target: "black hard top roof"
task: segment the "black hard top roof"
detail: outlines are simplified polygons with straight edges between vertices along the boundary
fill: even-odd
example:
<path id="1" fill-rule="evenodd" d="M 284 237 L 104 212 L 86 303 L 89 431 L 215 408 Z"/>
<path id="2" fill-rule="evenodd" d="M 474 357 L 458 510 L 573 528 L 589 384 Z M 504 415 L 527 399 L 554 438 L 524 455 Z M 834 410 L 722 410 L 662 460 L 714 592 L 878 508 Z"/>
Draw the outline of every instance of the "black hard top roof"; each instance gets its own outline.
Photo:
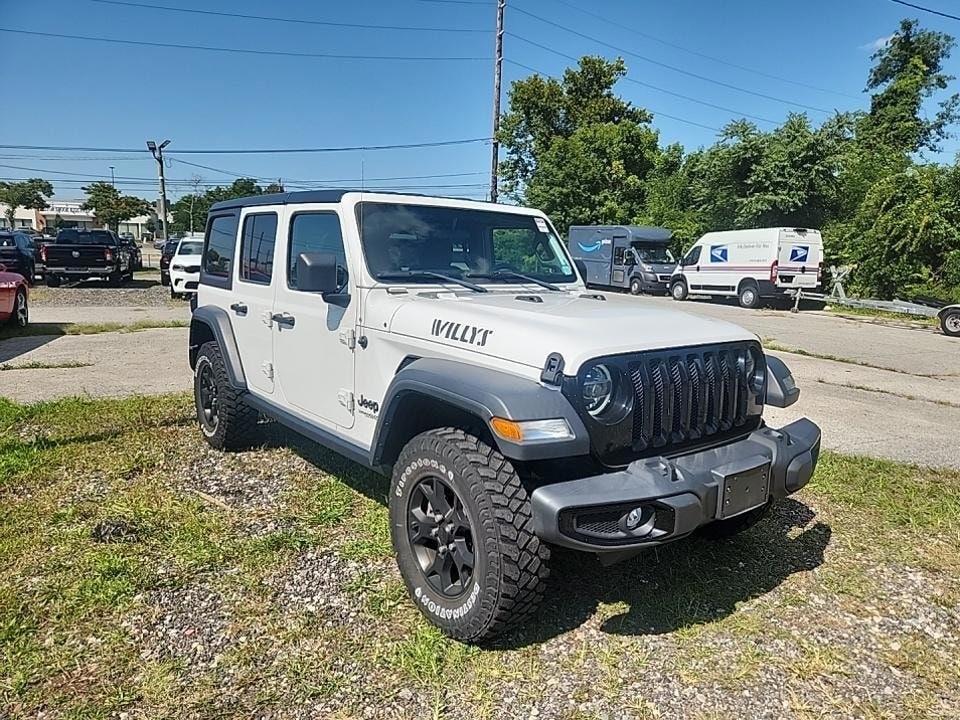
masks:
<path id="1" fill-rule="evenodd" d="M 375 193 L 381 195 L 391 195 L 415 197 L 434 198 L 441 196 L 410 193 L 401 193 L 384 191 L 374 188 L 361 189 L 355 188 L 348 189 L 335 189 L 302 191 L 268 194 L 238 198 L 218 202 L 211 206 L 210 212 L 233 208 L 269 205 L 280 205 L 298 203 L 339 203 L 345 194 L 353 192 Z M 483 202 L 485 201 L 464 199 L 473 202 Z M 448 199 L 462 199 L 460 198 L 444 198 Z"/>

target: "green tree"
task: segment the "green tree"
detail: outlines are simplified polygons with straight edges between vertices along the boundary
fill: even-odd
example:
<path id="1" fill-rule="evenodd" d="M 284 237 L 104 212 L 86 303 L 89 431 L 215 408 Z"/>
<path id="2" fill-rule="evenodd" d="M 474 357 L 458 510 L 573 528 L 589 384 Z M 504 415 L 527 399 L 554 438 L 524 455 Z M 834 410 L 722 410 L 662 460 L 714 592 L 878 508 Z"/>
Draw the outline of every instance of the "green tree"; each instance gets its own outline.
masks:
<path id="1" fill-rule="evenodd" d="M 207 214 L 211 205 L 217 202 L 232 199 L 263 194 L 264 190 L 251 178 L 242 178 L 236 180 L 228 186 L 219 186 L 209 189 L 202 193 L 195 193 L 182 196 L 170 206 L 172 218 L 171 231 L 181 233 L 190 231 L 192 218 L 192 225 L 195 230 L 202 230 L 205 225 Z"/>
<path id="2" fill-rule="evenodd" d="M 9 227 L 13 228 L 16 210 L 21 207 L 30 209 L 41 210 L 48 207 L 46 200 L 54 194 L 51 183 L 39 178 L 34 178 L 21 181 L 0 182 L 0 203 L 6 205 L 5 215 Z"/>
<path id="3" fill-rule="evenodd" d="M 923 114 L 923 102 L 938 92 L 946 89 L 953 77 L 943 72 L 943 66 L 954 46 L 954 38 L 944 33 L 921 29 L 917 20 L 904 19 L 887 44 L 875 52 L 872 58 L 875 62 L 868 78 L 866 91 L 877 91 L 872 95 L 870 113 L 862 120 L 861 140 L 870 146 L 882 146 L 910 154 L 925 149 L 937 151 L 942 141 L 949 136 L 949 127 L 959 119 L 960 96 L 955 94 L 939 103 L 939 109 L 931 120 Z"/>
<path id="4" fill-rule="evenodd" d="M 122 195 L 110 182 L 95 182 L 82 188 L 88 197 L 80 207 L 85 210 L 92 210 L 98 221 L 116 232 L 120 223 L 140 215 L 145 215 L 151 212 L 152 206 L 150 202 L 141 198 Z"/>

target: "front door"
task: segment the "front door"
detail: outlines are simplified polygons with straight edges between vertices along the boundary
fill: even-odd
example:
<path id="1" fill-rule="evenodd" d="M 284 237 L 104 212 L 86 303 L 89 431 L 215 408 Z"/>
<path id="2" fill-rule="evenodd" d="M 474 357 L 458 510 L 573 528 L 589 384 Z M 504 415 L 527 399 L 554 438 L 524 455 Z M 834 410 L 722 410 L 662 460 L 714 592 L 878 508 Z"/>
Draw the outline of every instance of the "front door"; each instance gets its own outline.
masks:
<path id="1" fill-rule="evenodd" d="M 682 261 L 682 272 L 690 291 L 698 291 L 702 289 L 703 282 L 700 264 L 701 261 L 702 245 L 694 245 L 684 257 Z"/>
<path id="2" fill-rule="evenodd" d="M 242 214 L 239 253 L 239 262 L 235 263 L 236 271 L 233 297 L 229 309 L 234 334 L 243 363 L 248 386 L 256 394 L 273 394 L 274 385 L 272 312 L 277 273 L 274 267 L 274 256 L 278 223 L 278 213 L 259 211 L 255 208 Z"/>
<path id="3" fill-rule="evenodd" d="M 288 205 L 289 225 L 282 259 L 278 256 L 278 272 L 284 277 L 278 281 L 274 305 L 274 355 L 278 381 L 285 403 L 301 414 L 344 428 L 352 427 L 354 422 L 354 352 L 352 345 L 357 319 L 358 298 L 354 289 L 352 296 L 340 303 L 328 303 L 318 294 L 298 291 L 296 271 L 297 258 L 302 253 L 332 253 L 337 256 L 342 278 L 342 294 L 350 293 L 351 286 L 340 218 L 334 205 L 328 210 L 318 210 L 314 204 L 308 209 L 298 210 L 296 205 Z"/>

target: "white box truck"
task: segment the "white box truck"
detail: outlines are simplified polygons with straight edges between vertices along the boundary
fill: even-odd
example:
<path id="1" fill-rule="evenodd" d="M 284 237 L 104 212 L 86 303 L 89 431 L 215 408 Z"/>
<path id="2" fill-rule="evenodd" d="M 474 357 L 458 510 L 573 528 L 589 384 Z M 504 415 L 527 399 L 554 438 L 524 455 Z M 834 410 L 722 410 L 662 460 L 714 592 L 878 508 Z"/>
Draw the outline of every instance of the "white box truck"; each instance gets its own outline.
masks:
<path id="1" fill-rule="evenodd" d="M 800 228 L 762 228 L 756 229 L 710 232 L 701 237 L 684 256 L 671 279 L 670 290 L 674 300 L 685 300 L 689 295 L 738 297 L 741 307 L 757 308 L 763 300 L 782 297 L 797 289 L 815 293 L 821 287 L 823 268 L 823 245 L 820 230 Z"/>

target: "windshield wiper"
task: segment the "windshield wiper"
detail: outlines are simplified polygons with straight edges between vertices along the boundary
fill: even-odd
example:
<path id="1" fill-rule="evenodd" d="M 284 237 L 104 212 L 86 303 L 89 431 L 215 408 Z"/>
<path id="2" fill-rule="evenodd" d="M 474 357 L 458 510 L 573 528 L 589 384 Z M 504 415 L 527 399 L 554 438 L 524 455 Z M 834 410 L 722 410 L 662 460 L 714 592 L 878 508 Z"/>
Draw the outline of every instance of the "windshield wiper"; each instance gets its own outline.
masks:
<path id="1" fill-rule="evenodd" d="M 469 273 L 466 277 L 484 279 L 499 279 L 512 278 L 535 284 L 552 291 L 563 292 L 561 288 L 551 283 L 520 273 L 510 270 L 499 270 L 492 273 Z"/>
<path id="2" fill-rule="evenodd" d="M 376 279 L 439 279 L 451 283 L 457 284 L 479 293 L 485 293 L 489 291 L 481 286 L 456 277 L 437 272 L 425 270 L 412 270 L 408 271 L 398 271 L 378 274 Z"/>

